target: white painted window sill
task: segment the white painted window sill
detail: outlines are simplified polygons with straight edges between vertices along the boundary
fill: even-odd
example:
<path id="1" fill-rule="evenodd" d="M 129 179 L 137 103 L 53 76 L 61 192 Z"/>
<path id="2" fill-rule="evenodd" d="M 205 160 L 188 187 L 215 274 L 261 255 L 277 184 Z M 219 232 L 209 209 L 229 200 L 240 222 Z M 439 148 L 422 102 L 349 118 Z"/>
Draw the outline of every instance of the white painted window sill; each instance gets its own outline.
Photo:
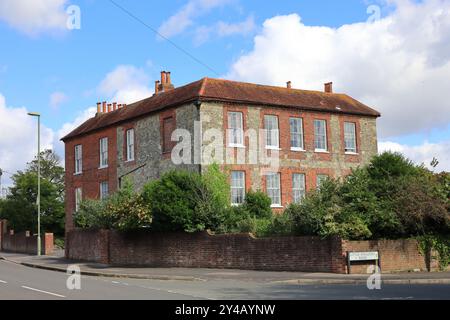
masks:
<path id="1" fill-rule="evenodd" d="M 129 159 L 124 162 L 126 163 L 133 162 L 136 160 L 134 159 Z"/>
<path id="2" fill-rule="evenodd" d="M 306 150 L 302 148 L 291 148 L 291 151 L 296 152 L 306 152 Z"/>
<path id="3" fill-rule="evenodd" d="M 76 176 L 80 176 L 84 173 L 81 172 L 77 172 L 72 175 Z"/>
<path id="4" fill-rule="evenodd" d="M 284 208 L 282 205 L 271 205 L 271 208 L 279 209 Z"/>
<path id="5" fill-rule="evenodd" d="M 359 153 L 351 152 L 345 152 L 346 155 L 359 155 Z"/>
<path id="6" fill-rule="evenodd" d="M 107 166 L 103 166 L 99 167 L 99 170 L 106 169 L 109 167 Z"/>
<path id="7" fill-rule="evenodd" d="M 243 203 L 232 203 L 231 206 L 234 207 L 238 207 L 243 205 Z"/>
<path id="8" fill-rule="evenodd" d="M 237 144 L 231 144 L 227 147 L 232 148 L 239 148 L 244 149 L 247 148 L 243 145 Z"/>
<path id="9" fill-rule="evenodd" d="M 321 149 L 315 149 L 315 153 L 320 153 L 329 154 L 329 151 Z"/>
<path id="10" fill-rule="evenodd" d="M 265 148 L 266 150 L 270 150 L 281 151 L 282 149 L 278 147 L 272 146 L 266 146 Z"/>

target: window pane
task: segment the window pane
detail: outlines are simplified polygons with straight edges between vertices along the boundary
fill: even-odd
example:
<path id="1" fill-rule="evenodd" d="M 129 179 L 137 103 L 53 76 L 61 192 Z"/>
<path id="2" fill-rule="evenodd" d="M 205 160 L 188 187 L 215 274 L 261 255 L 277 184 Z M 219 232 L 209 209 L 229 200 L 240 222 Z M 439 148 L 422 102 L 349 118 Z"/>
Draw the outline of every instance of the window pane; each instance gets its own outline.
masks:
<path id="1" fill-rule="evenodd" d="M 232 145 L 243 145 L 243 117 L 242 113 L 238 112 L 229 112 L 228 115 L 228 121 L 229 139 L 229 143 Z"/>
<path id="2" fill-rule="evenodd" d="M 305 175 L 303 174 L 293 174 L 293 202 L 296 203 L 300 203 L 303 199 L 305 196 Z"/>
<path id="3" fill-rule="evenodd" d="M 314 120 L 314 124 L 315 136 L 314 138 L 315 142 L 315 149 L 322 150 L 327 150 L 327 143 L 326 138 L 327 140 L 326 133 L 326 121 L 324 120 Z"/>
<path id="4" fill-rule="evenodd" d="M 231 174 L 231 200 L 232 204 L 241 204 L 244 202 L 245 196 L 245 172 L 241 171 L 232 171 Z"/>
<path id="5" fill-rule="evenodd" d="M 266 179 L 267 183 L 267 194 L 271 200 L 273 205 L 281 206 L 281 201 L 280 180 L 280 174 L 278 173 L 274 173 L 272 174 L 268 174 Z"/>
<path id="6" fill-rule="evenodd" d="M 127 131 L 127 160 L 129 161 L 134 160 L 134 129 L 131 129 Z"/>
<path id="7" fill-rule="evenodd" d="M 108 182 L 102 182 L 100 185 L 100 198 L 103 199 L 107 198 L 109 193 L 109 192 L 108 188 L 109 190 Z"/>
<path id="8" fill-rule="evenodd" d="M 82 145 L 79 145 L 75 146 L 75 173 L 77 174 L 82 172 Z"/>
<path id="9" fill-rule="evenodd" d="M 106 167 L 108 164 L 108 138 L 102 138 L 100 141 L 100 166 L 102 167 Z"/>
<path id="10" fill-rule="evenodd" d="M 270 115 L 266 115 L 264 118 L 264 127 L 266 134 L 266 146 L 269 147 L 274 147 L 278 148 L 279 146 L 279 134 L 278 121 L 278 117 L 276 116 Z"/>
<path id="11" fill-rule="evenodd" d="M 303 143 L 303 123 L 302 118 L 290 118 L 291 141 L 291 147 L 294 148 L 302 149 L 304 148 Z"/>
<path id="12" fill-rule="evenodd" d="M 75 191 L 75 211 L 78 212 L 79 210 L 82 199 L 82 189 L 80 188 L 76 188 Z"/>
<path id="13" fill-rule="evenodd" d="M 356 125 L 355 123 L 345 122 L 344 125 L 344 132 L 345 148 L 345 152 L 352 152 L 356 153 L 357 150 L 356 145 Z"/>
<path id="14" fill-rule="evenodd" d="M 328 179 L 328 175 L 317 175 L 317 179 L 316 184 L 317 189 L 320 189 L 320 187 L 324 181 Z"/>

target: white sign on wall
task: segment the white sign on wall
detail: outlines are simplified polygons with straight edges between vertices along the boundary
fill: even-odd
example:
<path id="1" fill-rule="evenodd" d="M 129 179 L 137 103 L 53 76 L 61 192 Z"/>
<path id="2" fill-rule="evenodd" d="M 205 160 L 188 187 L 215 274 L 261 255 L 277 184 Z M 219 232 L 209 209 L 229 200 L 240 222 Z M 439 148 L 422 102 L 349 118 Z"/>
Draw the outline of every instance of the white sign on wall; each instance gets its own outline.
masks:
<path id="1" fill-rule="evenodd" d="M 377 251 L 373 251 L 375 252 L 349 252 L 349 261 L 362 261 L 377 260 L 379 259 L 379 255 Z"/>

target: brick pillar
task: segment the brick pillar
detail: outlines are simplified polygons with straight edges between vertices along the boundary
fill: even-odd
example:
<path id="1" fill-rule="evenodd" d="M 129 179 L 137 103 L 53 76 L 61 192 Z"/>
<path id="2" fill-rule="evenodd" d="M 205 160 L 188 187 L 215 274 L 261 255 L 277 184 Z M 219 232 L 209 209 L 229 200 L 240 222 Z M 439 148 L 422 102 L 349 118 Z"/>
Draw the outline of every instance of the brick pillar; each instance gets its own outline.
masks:
<path id="1" fill-rule="evenodd" d="M 345 255 L 346 257 L 345 248 L 345 241 L 343 240 L 339 237 L 332 237 L 328 240 L 330 241 L 331 257 L 331 268 L 333 273 L 338 273 L 342 274 L 346 273 L 346 262 Z"/>
<path id="2" fill-rule="evenodd" d="M 4 250 L 3 249 L 3 239 L 7 232 L 7 220 L 0 220 L 0 251 Z"/>
<path id="3" fill-rule="evenodd" d="M 42 247 L 44 250 L 43 254 L 45 255 L 49 255 L 53 254 L 54 248 L 54 237 L 53 233 L 45 233 L 43 246 Z"/>
<path id="4" fill-rule="evenodd" d="M 0 251 L 2 251 L 2 247 L 3 231 L 3 220 L 0 220 Z"/>

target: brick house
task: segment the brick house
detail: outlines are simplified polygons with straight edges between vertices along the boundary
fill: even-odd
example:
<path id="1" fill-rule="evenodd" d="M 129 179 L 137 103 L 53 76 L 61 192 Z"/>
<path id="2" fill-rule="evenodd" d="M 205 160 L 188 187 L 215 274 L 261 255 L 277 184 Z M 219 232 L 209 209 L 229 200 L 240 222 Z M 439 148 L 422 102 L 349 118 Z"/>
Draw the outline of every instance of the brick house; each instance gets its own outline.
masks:
<path id="1" fill-rule="evenodd" d="M 161 81 L 155 82 L 155 95 L 130 105 L 98 103 L 96 116 L 88 120 L 63 138 L 65 145 L 66 191 L 66 231 L 73 228 L 72 215 L 82 199 L 89 198 L 97 199 L 104 197 L 118 189 L 124 178 L 129 176 L 138 191 L 147 181 L 160 177 L 162 173 L 172 169 L 184 169 L 202 173 L 211 162 L 206 161 L 206 151 L 213 150 L 214 161 L 221 164 L 229 172 L 233 205 L 242 202 L 246 189 L 263 190 L 271 197 L 274 210 L 280 210 L 291 202 L 300 201 L 306 192 L 315 188 L 327 177 L 337 178 L 349 174 L 351 169 L 367 163 L 377 152 L 377 138 L 376 123 L 379 113 L 345 94 L 333 93 L 332 83 L 325 84 L 324 92 L 293 89 L 289 81 L 286 88 L 207 78 L 176 88 L 172 85 L 170 72 L 161 72 Z M 261 148 L 266 156 L 276 154 L 277 166 L 260 161 Z"/>

